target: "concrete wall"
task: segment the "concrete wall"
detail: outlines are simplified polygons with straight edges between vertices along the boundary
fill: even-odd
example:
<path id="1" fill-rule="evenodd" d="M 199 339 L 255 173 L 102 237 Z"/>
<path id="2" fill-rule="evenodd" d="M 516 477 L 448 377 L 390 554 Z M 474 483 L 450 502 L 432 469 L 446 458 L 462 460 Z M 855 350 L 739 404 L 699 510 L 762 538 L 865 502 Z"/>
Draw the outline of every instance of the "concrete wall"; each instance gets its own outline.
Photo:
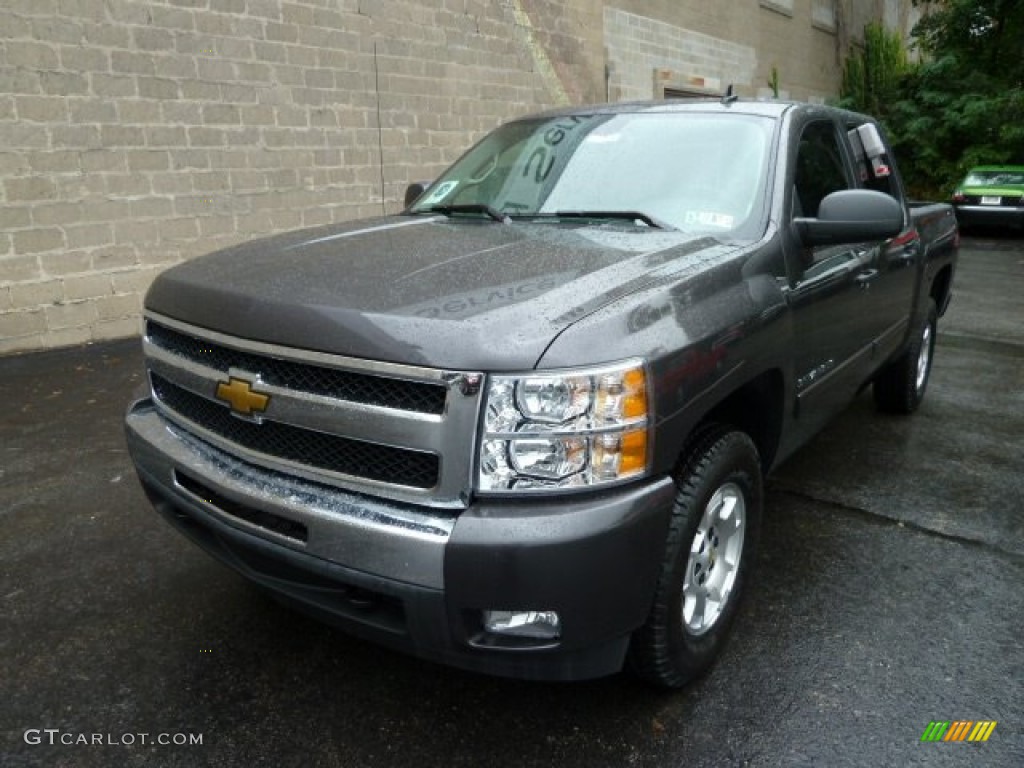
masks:
<path id="1" fill-rule="evenodd" d="M 772 66 L 777 66 L 783 91 L 799 98 L 825 96 L 838 85 L 837 34 L 813 20 L 814 8 L 833 0 L 748 0 L 712 3 L 696 0 L 86 0 L 0 0 L 0 354 L 136 334 L 142 297 L 156 273 L 170 265 L 253 236 L 396 211 L 407 181 L 433 177 L 482 133 L 512 116 L 555 105 L 654 95 L 657 69 L 672 78 L 702 76 L 764 92 Z M 882 13 L 880 0 L 871 0 L 867 13 Z"/>

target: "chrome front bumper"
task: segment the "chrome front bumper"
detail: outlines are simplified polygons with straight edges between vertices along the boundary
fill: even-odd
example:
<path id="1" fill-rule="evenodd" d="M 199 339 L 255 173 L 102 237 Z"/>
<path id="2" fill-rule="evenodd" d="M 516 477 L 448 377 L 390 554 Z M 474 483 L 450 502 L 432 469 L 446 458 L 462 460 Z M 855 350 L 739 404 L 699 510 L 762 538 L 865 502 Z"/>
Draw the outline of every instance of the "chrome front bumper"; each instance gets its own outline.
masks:
<path id="1" fill-rule="evenodd" d="M 210 554 L 291 605 L 364 638 L 427 659 L 489 674 L 548 680 L 586 679 L 614 673 L 622 667 L 631 634 L 646 618 L 658 575 L 675 487 L 670 477 L 659 478 L 574 499 L 558 497 L 475 502 L 459 513 L 378 499 L 247 464 L 192 436 L 164 418 L 148 398 L 133 403 L 126 417 L 126 438 L 142 484 L 159 515 Z M 489 635 L 480 621 L 483 610 L 555 610 L 563 621 L 559 642 L 530 645 Z"/>
<path id="2" fill-rule="evenodd" d="M 129 448 L 140 474 L 166 496 L 175 497 L 178 504 L 198 508 L 217 521 L 295 551 L 388 579 L 434 589 L 444 588 L 444 551 L 457 519 L 432 509 L 395 504 L 246 464 L 181 430 L 162 417 L 148 398 L 132 404 L 125 419 Z M 263 526 L 231 512 L 234 505 L 264 512 L 266 519 L 283 519 L 292 527 Z M 302 530 L 303 537 L 277 531 Z M 210 493 L 196 489 L 196 481 Z"/>

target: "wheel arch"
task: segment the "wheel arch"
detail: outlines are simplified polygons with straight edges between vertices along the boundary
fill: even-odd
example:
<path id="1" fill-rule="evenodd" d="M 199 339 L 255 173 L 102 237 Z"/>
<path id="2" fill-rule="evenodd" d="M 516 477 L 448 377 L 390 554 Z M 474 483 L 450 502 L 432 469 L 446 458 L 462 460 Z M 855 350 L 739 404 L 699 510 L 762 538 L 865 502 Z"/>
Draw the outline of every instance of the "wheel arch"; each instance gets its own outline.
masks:
<path id="1" fill-rule="evenodd" d="M 679 446 L 679 456 L 685 455 L 692 441 L 712 425 L 728 426 L 745 433 L 750 437 L 757 449 L 761 462 L 762 471 L 766 473 L 772 465 L 778 452 L 783 427 L 785 386 L 783 373 L 778 369 L 769 369 L 742 384 L 718 401 L 698 418 Z"/>

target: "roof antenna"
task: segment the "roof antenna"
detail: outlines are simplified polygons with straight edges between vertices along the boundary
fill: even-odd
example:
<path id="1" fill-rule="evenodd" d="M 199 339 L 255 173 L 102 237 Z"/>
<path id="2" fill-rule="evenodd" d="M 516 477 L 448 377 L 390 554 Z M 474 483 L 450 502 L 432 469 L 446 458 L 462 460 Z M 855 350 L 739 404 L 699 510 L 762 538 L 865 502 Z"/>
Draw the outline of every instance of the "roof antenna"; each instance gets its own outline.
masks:
<path id="1" fill-rule="evenodd" d="M 728 105 L 738 100 L 738 96 L 734 92 L 733 84 L 731 82 L 728 86 L 725 94 L 722 98 L 721 103 L 724 105 Z"/>

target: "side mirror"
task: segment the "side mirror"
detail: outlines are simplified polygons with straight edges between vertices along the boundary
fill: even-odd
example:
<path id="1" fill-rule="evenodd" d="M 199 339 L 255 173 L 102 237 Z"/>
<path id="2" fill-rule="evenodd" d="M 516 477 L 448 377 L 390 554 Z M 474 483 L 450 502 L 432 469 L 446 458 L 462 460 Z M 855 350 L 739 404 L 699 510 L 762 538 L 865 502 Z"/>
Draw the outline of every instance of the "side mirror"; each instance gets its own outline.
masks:
<path id="1" fill-rule="evenodd" d="M 833 192 L 825 197 L 820 204 L 817 218 L 794 218 L 793 225 L 802 244 L 807 247 L 869 241 L 885 240 L 899 234 L 903 228 L 904 216 L 903 206 L 890 195 L 872 190 L 855 189 Z"/>
<path id="2" fill-rule="evenodd" d="M 413 182 L 408 185 L 405 191 L 404 202 L 405 207 L 408 208 L 429 188 L 432 182 L 428 181 L 423 181 L 419 182 Z"/>

